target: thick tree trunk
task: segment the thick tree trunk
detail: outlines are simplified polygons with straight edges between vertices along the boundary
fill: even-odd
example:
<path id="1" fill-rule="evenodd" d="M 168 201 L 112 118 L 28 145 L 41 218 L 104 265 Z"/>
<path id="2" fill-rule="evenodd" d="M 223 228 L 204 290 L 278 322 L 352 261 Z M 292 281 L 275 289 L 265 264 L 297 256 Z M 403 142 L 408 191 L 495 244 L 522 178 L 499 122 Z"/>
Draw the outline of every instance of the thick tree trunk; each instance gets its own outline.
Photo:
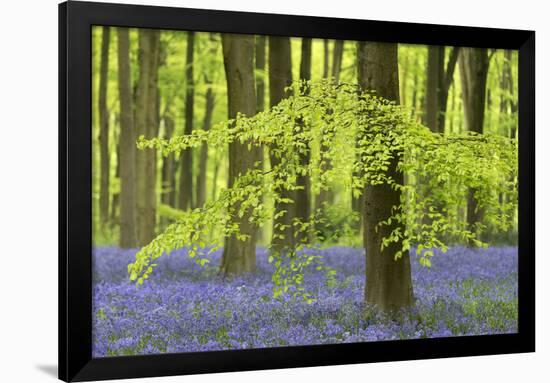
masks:
<path id="1" fill-rule="evenodd" d="M 227 82 L 228 108 L 228 114 L 230 119 L 235 117 L 239 113 L 251 116 L 257 113 L 254 74 L 254 36 L 244 35 L 222 34 L 222 40 L 224 63 Z M 237 274 L 254 271 L 256 264 L 256 256 L 255 247 L 257 232 L 257 226 L 249 222 L 250 214 L 245 214 L 241 218 L 234 216 L 232 221 L 239 225 L 240 233 L 249 236 L 245 241 L 238 240 L 234 235 L 226 238 L 222 258 L 221 268 L 224 274 Z M 259 158 L 259 149 L 253 145 L 249 150 L 247 143 L 233 142 L 229 144 L 229 168 L 228 187 L 232 186 L 238 176 L 244 174 L 256 164 Z M 233 207 L 238 210 L 238 205 Z"/>
<path id="2" fill-rule="evenodd" d="M 387 312 L 409 307 L 414 303 L 409 254 L 405 251 L 400 258 L 394 259 L 395 253 L 403 248 L 401 241 L 395 242 L 382 250 L 381 246 L 383 238 L 397 227 L 393 225 L 377 228 L 378 223 L 388 218 L 392 213 L 392 207 L 400 204 L 401 193 L 384 184 L 375 186 L 369 185 L 365 187 L 365 200 L 363 224 L 364 230 L 364 242 L 366 250 L 366 272 L 365 299 L 367 303 L 372 304 Z M 397 43 L 382 43 L 358 42 L 358 81 L 361 87 L 366 90 L 374 90 L 380 96 L 399 103 L 398 65 L 397 56 Z M 398 183 L 403 183 L 403 174 L 397 171 L 397 158 L 392 163 L 388 171 L 390 176 Z M 402 153 L 395 153 L 397 157 Z"/>
<path id="3" fill-rule="evenodd" d="M 118 40 L 118 84 L 120 108 L 120 173 L 121 190 L 120 195 L 120 247 L 125 248 L 134 248 L 137 244 L 136 206 L 135 191 L 135 153 L 136 149 L 135 145 L 136 135 L 134 131 L 133 104 L 132 98 L 131 75 L 129 51 L 129 33 L 127 28 L 117 28 Z"/>
<path id="4" fill-rule="evenodd" d="M 295 207 L 296 217 L 302 222 L 306 222 L 309 220 L 311 212 L 310 205 L 310 179 L 309 174 L 299 174 L 297 177 L 297 186 L 301 188 L 295 191 Z M 300 79 L 308 81 L 311 79 L 311 68 L 312 46 L 312 42 L 311 38 L 302 38 L 300 72 Z M 300 164 L 305 167 L 309 165 L 310 161 L 310 148 L 308 144 L 306 153 L 300 154 Z M 296 240 L 302 243 L 307 242 L 310 238 L 309 232 L 298 232 L 297 235 Z M 300 120 L 300 127 L 304 130 L 305 124 Z"/>
<path id="5" fill-rule="evenodd" d="M 486 99 L 486 87 L 489 64 L 489 58 L 487 49 L 471 48 L 461 48 L 459 65 L 462 88 L 462 95 L 466 129 L 472 132 L 483 133 L 484 118 Z M 468 191 L 467 214 L 467 222 L 470 229 L 477 232 L 475 224 L 483 219 L 483 211 L 478 206 L 475 196 L 476 191 L 471 189 Z"/>
<path id="6" fill-rule="evenodd" d="M 137 104 L 135 112 L 137 137 L 142 135 L 148 138 L 158 136 L 157 107 L 157 91 L 156 84 L 158 65 L 160 31 L 155 30 L 141 29 L 139 33 L 139 80 L 137 86 Z M 156 215 L 156 195 L 155 191 L 156 169 L 156 152 L 152 150 L 141 150 L 136 152 L 136 168 L 138 241 L 140 247 L 147 244 L 155 237 Z"/>
<path id="7" fill-rule="evenodd" d="M 283 99 L 291 95 L 285 88 L 291 85 L 292 81 L 291 60 L 291 45 L 289 37 L 269 36 L 269 79 L 270 105 L 275 106 Z M 276 252 L 294 248 L 294 231 L 292 225 L 292 220 L 295 215 L 295 204 L 291 203 L 275 202 L 275 212 L 287 211 L 284 215 L 278 217 L 273 220 L 273 237 L 271 242 L 272 248 Z M 282 189 L 277 191 L 282 198 L 287 198 L 295 202 L 295 192 L 286 189 Z M 281 160 L 270 152 L 270 159 L 272 167 L 279 166 Z"/>
<path id="8" fill-rule="evenodd" d="M 109 111 L 107 105 L 107 91 L 109 60 L 110 32 L 110 28 L 104 25 L 103 29 L 101 51 L 99 89 L 98 106 L 100 126 L 99 140 L 100 142 L 100 167 L 101 171 L 100 176 L 100 196 L 99 200 L 100 210 L 100 218 L 103 229 L 107 229 L 107 225 L 109 218 L 109 195 L 110 173 L 109 133 Z"/>
<path id="9" fill-rule="evenodd" d="M 185 119 L 184 134 L 191 134 L 193 129 L 194 107 L 194 65 L 193 61 L 194 53 L 194 44 L 195 36 L 194 32 L 190 31 L 187 36 L 186 61 L 186 68 L 185 72 L 186 86 L 185 111 Z M 193 193 L 192 161 L 193 157 L 191 148 L 187 148 L 182 151 L 180 159 L 180 172 L 179 209 L 186 210 L 193 207 L 192 195 Z"/>

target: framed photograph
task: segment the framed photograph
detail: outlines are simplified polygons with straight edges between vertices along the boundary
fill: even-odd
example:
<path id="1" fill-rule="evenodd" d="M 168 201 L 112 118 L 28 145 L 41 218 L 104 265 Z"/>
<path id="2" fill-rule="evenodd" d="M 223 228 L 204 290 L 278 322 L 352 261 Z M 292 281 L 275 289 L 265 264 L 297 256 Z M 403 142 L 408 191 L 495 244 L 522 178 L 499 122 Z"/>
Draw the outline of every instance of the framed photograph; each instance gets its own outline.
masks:
<path id="1" fill-rule="evenodd" d="M 59 7 L 59 379 L 77 381 L 527 352 L 535 351 L 534 296 L 534 156 L 535 32 L 527 31 L 68 1 Z"/>

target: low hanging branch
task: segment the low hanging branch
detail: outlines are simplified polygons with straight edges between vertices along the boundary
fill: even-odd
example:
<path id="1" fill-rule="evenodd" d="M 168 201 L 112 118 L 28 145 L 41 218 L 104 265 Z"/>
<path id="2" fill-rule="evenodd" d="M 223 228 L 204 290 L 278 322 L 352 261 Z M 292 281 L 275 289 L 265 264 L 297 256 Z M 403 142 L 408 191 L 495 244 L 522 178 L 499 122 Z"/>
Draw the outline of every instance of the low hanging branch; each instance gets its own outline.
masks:
<path id="1" fill-rule="evenodd" d="M 393 213 L 378 225 L 400 224 L 383 240 L 382 247 L 394 242 L 402 242 L 402 250 L 395 254 L 396 259 L 405 251 L 415 248 L 422 264 L 429 267 L 434 248 L 446 251 L 449 238 L 461 239 L 481 246 L 485 245 L 459 216 L 457 207 L 464 203 L 468 189 L 474 189 L 479 208 L 484 209 L 485 222 L 503 230 L 512 226 L 517 205 L 517 142 L 502 136 L 471 133 L 445 135 L 433 132 L 410 118 L 410 112 L 371 93 L 361 93 L 356 85 L 341 83 L 337 85 L 330 81 L 306 82 L 293 83 L 293 96 L 283 100 L 277 105 L 252 117 L 240 116 L 215 126 L 208 131 L 194 130 L 191 134 L 168 139 L 139 137 L 138 148 L 159 150 L 164 156 L 208 142 L 210 147 L 221 148 L 235 141 L 252 146 L 267 146 L 280 161 L 268 171 L 252 169 L 238 177 L 232 187 L 225 189 L 217 200 L 208 202 L 204 207 L 186 212 L 150 243 L 138 252 L 134 263 L 127 266 L 130 278 L 140 284 L 152 273 L 155 259 L 187 245 L 190 256 L 203 266 L 208 262 L 204 250 L 209 244 L 208 229 L 216 225 L 222 227 L 222 235 L 247 239 L 230 217 L 248 214 L 250 223 L 260 225 L 272 219 L 273 215 L 285 215 L 285 211 L 271 211 L 261 202 L 266 194 L 279 202 L 294 203 L 278 194 L 280 190 L 298 190 L 296 181 L 298 174 L 318 178 L 321 188 L 328 188 L 337 180 L 343 180 L 357 198 L 367 185 L 387 184 L 401 191 L 401 204 L 392 208 Z M 295 248 L 282 251 L 271 251 L 270 262 L 274 262 L 274 297 L 290 291 L 311 303 L 315 298 L 302 287 L 304 271 L 312 267 L 325 271 L 330 284 L 335 272 L 322 264 L 322 257 L 304 243 L 298 243 Z M 332 135 L 322 138 L 329 150 L 323 153 L 323 160 L 332 162 L 329 169 L 319 166 L 319 160 L 304 164 L 299 160 L 301 156 L 320 149 L 313 143 L 328 129 Z M 293 220 L 295 233 L 315 233 L 313 229 L 320 214 L 313 213 L 308 221 Z M 397 159 L 397 170 L 408 175 L 406 184 L 398 183 L 388 173 L 389 165 Z M 418 193 L 417 179 L 427 180 L 431 194 L 427 196 Z M 504 203 L 497 197 L 504 191 L 511 197 Z M 276 227 L 276 236 L 284 232 L 284 227 Z"/>

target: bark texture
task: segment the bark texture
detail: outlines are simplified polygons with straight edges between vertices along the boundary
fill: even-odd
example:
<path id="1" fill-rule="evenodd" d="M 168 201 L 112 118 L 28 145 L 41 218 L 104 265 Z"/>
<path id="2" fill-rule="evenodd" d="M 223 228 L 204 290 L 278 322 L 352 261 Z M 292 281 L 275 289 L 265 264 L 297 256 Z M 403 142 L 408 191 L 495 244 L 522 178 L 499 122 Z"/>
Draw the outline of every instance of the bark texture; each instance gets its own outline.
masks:
<path id="1" fill-rule="evenodd" d="M 161 202 L 166 205 L 173 207 L 175 207 L 176 190 L 175 169 L 175 157 L 174 153 L 170 153 L 167 157 L 163 157 L 162 170 L 162 189 Z M 169 116 L 164 116 L 164 135 L 165 139 L 171 138 L 174 134 L 175 125 L 173 119 Z"/>
<path id="2" fill-rule="evenodd" d="M 193 61 L 194 53 L 194 48 L 195 34 L 191 30 L 187 35 L 186 62 L 185 76 L 186 82 L 185 111 L 185 119 L 184 134 L 191 134 L 193 129 L 194 107 L 194 65 Z M 193 164 L 192 148 L 187 148 L 182 151 L 180 159 L 180 179 L 179 202 L 179 208 L 183 210 L 189 209 L 193 207 L 193 178 L 192 174 Z"/>
<path id="3" fill-rule="evenodd" d="M 256 80 L 256 97 L 257 111 L 260 112 L 265 109 L 265 77 L 264 73 L 266 65 L 266 36 L 260 35 L 256 36 L 255 63 L 255 67 L 258 73 Z"/>
<path id="4" fill-rule="evenodd" d="M 403 244 L 399 241 L 381 250 L 382 239 L 393 230 L 396 226 L 384 226 L 377 229 L 377 224 L 391 215 L 393 206 L 400 204 L 400 191 L 394 190 L 389 185 L 365 186 L 365 199 L 363 224 L 366 255 L 366 272 L 365 299 L 367 303 L 375 305 L 381 309 L 388 312 L 412 306 L 414 301 L 410 264 L 410 258 L 408 252 L 404 252 L 400 258 L 394 259 L 395 253 L 400 250 Z M 376 91 L 376 94 L 389 100 L 399 102 L 399 91 L 397 49 L 397 43 L 384 43 L 358 42 L 358 82 L 363 89 Z M 397 171 L 396 165 L 397 159 L 390 166 L 388 173 L 399 183 L 403 183 L 403 174 Z M 396 158 L 402 153 L 395 153 Z"/>
<path id="5" fill-rule="evenodd" d="M 137 87 L 135 119 L 137 137 L 142 136 L 150 138 L 158 136 L 158 114 L 157 105 L 158 99 L 157 78 L 160 38 L 159 30 L 139 29 L 139 53 L 138 57 L 139 65 L 139 77 Z M 156 216 L 156 191 L 155 187 L 156 173 L 156 150 L 138 150 L 136 154 L 137 219 L 138 233 L 138 245 L 143 246 L 149 243 L 155 236 Z"/>
<path id="6" fill-rule="evenodd" d="M 109 142 L 109 111 L 107 105 L 107 90 L 109 59 L 110 35 L 110 27 L 104 26 L 102 30 L 100 73 L 99 86 L 98 105 L 100 128 L 99 138 L 100 144 L 100 197 L 99 201 L 100 209 L 100 218 L 103 229 L 106 229 L 109 218 L 109 203 L 110 165 Z"/>
<path id="7" fill-rule="evenodd" d="M 462 48 L 461 51 L 459 65 L 462 88 L 462 96 L 466 130 L 478 133 L 483 133 L 484 118 L 486 99 L 486 87 L 489 64 L 489 58 L 487 49 L 473 48 Z M 478 206 L 475 196 L 476 190 L 472 189 L 468 190 L 467 215 L 467 222 L 471 230 L 478 232 L 475 224 L 482 221 L 483 217 L 483 211 Z"/>
<path id="8" fill-rule="evenodd" d="M 343 40 L 335 40 L 333 50 L 332 73 L 332 77 L 337 84 L 340 80 L 340 76 L 342 65 L 343 54 L 344 42 Z"/>
<path id="9" fill-rule="evenodd" d="M 270 105 L 275 106 L 283 99 L 290 96 L 290 92 L 284 89 L 292 84 L 291 47 L 290 38 L 286 37 L 269 36 L 269 79 Z M 294 231 L 292 225 L 292 219 L 295 215 L 295 204 L 291 203 L 275 202 L 275 213 L 285 211 L 285 214 L 274 219 L 273 226 L 273 237 L 271 242 L 273 251 L 281 251 L 294 247 Z M 286 189 L 277 190 L 281 197 L 290 199 L 295 202 L 295 192 Z M 280 165 L 280 160 L 270 151 L 270 159 L 272 167 Z"/>
<path id="10" fill-rule="evenodd" d="M 118 85 L 120 109 L 120 180 L 121 184 L 120 201 L 120 247 L 125 248 L 132 248 L 137 245 L 136 204 L 134 183 L 135 177 L 135 144 L 136 136 L 134 130 L 134 126 L 132 92 L 129 50 L 129 33 L 127 28 L 117 28 L 118 42 Z"/>
<path id="11" fill-rule="evenodd" d="M 208 142 L 203 142 L 200 149 L 199 168 L 197 178 L 197 187 L 196 191 L 197 201 L 196 203 L 197 207 L 202 207 L 206 201 L 206 182 L 207 176 L 208 154 Z M 207 131 L 211 128 L 212 117 L 214 109 L 215 96 L 212 87 L 212 83 L 210 78 L 206 75 L 205 82 L 208 88 L 205 94 L 205 112 L 203 122 L 203 130 Z"/>
<path id="12" fill-rule="evenodd" d="M 228 108 L 229 119 L 234 118 L 239 112 L 252 117 L 256 112 L 256 100 L 254 74 L 254 36 L 244 35 L 222 34 L 222 40 L 224 63 L 227 82 Z M 222 258 L 221 269 L 224 274 L 240 274 L 244 272 L 251 272 L 255 270 L 256 262 L 255 246 L 257 234 L 257 227 L 248 221 L 250 214 L 244 214 L 243 218 L 233 217 L 234 222 L 238 224 L 241 233 L 247 235 L 248 239 L 241 241 L 234 236 L 226 237 Z M 234 142 L 229 145 L 229 171 L 228 184 L 230 188 L 238 176 L 245 173 L 255 165 L 259 158 L 259 148 L 252 146 L 250 150 L 247 143 Z"/>
<path id="13" fill-rule="evenodd" d="M 296 218 L 303 222 L 307 222 L 309 220 L 311 212 L 310 203 L 310 191 L 311 187 L 309 174 L 299 174 L 297 177 L 297 186 L 301 189 L 295 190 L 295 208 Z M 311 79 L 311 68 L 312 46 L 312 42 L 311 38 L 303 38 L 302 40 L 300 70 L 300 79 L 308 81 Z M 307 152 L 300 155 L 300 164 L 303 166 L 308 166 L 310 162 L 310 148 L 308 142 L 307 147 Z M 310 238 L 310 233 L 298 232 L 296 240 L 300 242 L 307 242 Z M 300 119 L 299 125 L 302 129 L 306 129 L 305 125 Z"/>

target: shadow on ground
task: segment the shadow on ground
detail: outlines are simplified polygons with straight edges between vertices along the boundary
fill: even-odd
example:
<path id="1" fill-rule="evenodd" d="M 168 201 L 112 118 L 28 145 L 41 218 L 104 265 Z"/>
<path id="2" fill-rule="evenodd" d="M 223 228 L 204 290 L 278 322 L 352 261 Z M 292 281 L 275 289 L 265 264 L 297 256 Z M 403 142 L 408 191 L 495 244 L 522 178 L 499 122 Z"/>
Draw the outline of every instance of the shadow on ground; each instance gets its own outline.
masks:
<path id="1" fill-rule="evenodd" d="M 56 365 L 37 365 L 36 368 L 46 374 L 54 378 L 57 378 L 58 376 L 58 366 Z"/>

